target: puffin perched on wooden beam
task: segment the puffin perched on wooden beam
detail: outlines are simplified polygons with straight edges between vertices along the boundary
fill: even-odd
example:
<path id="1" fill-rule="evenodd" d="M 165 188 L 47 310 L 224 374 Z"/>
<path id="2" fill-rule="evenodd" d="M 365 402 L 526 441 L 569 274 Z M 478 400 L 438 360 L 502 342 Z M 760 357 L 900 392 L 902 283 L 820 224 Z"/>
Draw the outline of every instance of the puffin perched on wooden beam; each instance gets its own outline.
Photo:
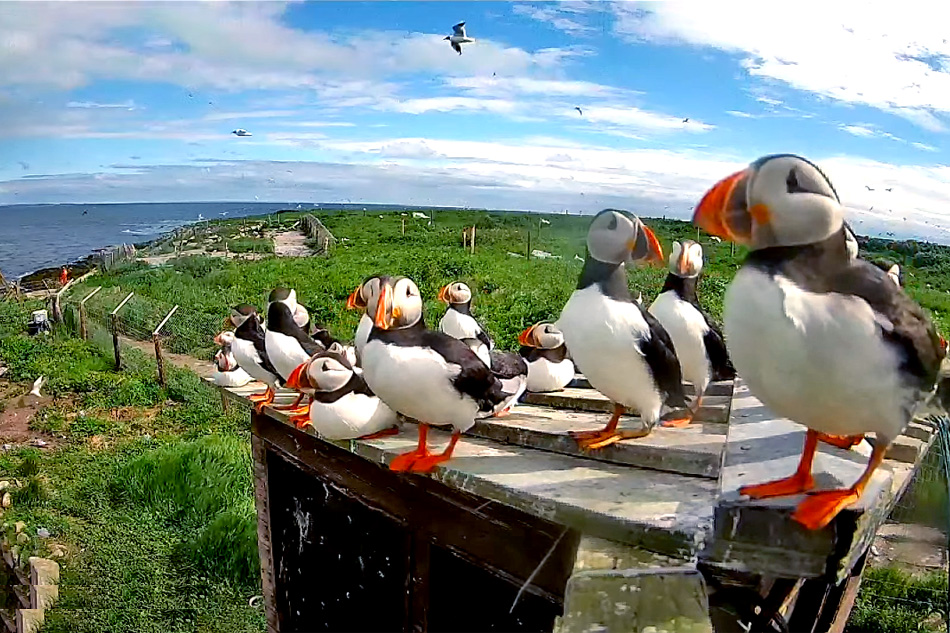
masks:
<path id="1" fill-rule="evenodd" d="M 779 480 L 740 488 L 741 493 L 757 499 L 811 491 L 814 486 L 811 470 L 819 435 L 858 436 L 874 432 L 876 441 L 866 470 L 850 488 L 814 492 L 798 505 L 792 518 L 811 530 L 825 527 L 840 511 L 857 501 L 891 443 L 912 419 L 917 408 L 933 391 L 946 350 L 927 315 L 883 270 L 850 254 L 840 201 L 830 181 L 815 164 L 797 155 L 783 154 L 761 157 L 747 168 L 720 181 L 707 192 L 696 209 L 692 222 L 711 234 L 750 247 L 750 253 L 727 290 L 724 303 L 724 332 L 734 366 L 752 391 L 771 411 L 808 427 L 801 460 L 795 474 Z"/>

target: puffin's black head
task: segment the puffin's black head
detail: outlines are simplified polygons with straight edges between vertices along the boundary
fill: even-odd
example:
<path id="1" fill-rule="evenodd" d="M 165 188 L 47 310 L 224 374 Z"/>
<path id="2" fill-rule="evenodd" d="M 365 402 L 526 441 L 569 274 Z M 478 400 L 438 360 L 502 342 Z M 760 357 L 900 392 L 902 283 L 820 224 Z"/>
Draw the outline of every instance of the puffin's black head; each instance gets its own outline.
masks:
<path id="1" fill-rule="evenodd" d="M 237 328 L 244 324 L 249 318 L 257 316 L 257 311 L 254 306 L 245 303 L 232 307 L 229 316 L 225 318 L 224 326 Z"/>
<path id="2" fill-rule="evenodd" d="M 691 240 L 686 239 L 681 242 L 674 242 L 669 259 L 669 268 L 671 273 L 682 278 L 688 278 L 697 277 L 701 272 L 703 265 L 703 251 L 701 245 Z"/>
<path id="3" fill-rule="evenodd" d="M 413 326 L 423 318 L 423 303 L 418 287 L 411 279 L 404 277 L 389 278 L 388 283 L 382 284 L 380 296 L 377 300 L 374 323 L 376 327 L 383 330 L 407 328 Z"/>
<path id="4" fill-rule="evenodd" d="M 455 282 L 442 287 L 438 295 L 438 300 L 450 305 L 453 304 L 465 304 L 471 301 L 472 297 L 472 291 L 464 282 Z"/>
<path id="5" fill-rule="evenodd" d="M 652 231 L 638 218 L 617 210 L 606 209 L 595 216 L 590 225 L 587 238 L 587 246 L 590 257 L 606 264 L 621 264 L 627 262 L 648 261 L 658 263 L 663 261 L 662 248 Z"/>
<path id="6" fill-rule="evenodd" d="M 286 303 L 292 312 L 296 309 L 296 295 L 295 290 L 282 287 L 277 287 L 269 294 L 268 303 L 279 302 Z"/>
<path id="7" fill-rule="evenodd" d="M 754 162 L 747 168 L 720 181 L 707 192 L 695 210 L 693 223 L 713 235 L 747 246 L 752 250 L 781 246 L 796 246 L 822 242 L 843 229 L 843 218 L 841 206 L 836 192 L 830 181 L 818 167 L 802 157 L 790 154 L 778 154 L 762 157 Z"/>

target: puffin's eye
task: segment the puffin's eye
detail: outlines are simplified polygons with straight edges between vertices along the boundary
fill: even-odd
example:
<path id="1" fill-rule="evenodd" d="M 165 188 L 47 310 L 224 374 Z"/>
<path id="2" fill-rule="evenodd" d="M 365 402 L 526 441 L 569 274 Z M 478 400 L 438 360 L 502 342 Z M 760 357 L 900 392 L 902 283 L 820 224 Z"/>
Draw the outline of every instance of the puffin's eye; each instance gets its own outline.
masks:
<path id="1" fill-rule="evenodd" d="M 608 230 L 616 230 L 617 228 L 617 218 L 615 214 L 611 214 L 609 222 L 607 226 Z"/>
<path id="2" fill-rule="evenodd" d="M 799 193 L 817 193 L 801 186 L 796 169 L 792 167 L 786 179 L 787 192 L 790 194 Z"/>

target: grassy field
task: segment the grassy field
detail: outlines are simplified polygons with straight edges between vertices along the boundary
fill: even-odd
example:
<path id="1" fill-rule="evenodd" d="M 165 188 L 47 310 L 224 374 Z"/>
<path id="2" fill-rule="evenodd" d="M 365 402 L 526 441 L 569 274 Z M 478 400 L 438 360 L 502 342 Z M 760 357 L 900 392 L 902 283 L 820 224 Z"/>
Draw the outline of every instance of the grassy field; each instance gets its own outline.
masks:
<path id="1" fill-rule="evenodd" d="M 299 300 L 312 309 L 312 318 L 343 340 L 351 340 L 359 315 L 344 310 L 346 296 L 368 275 L 383 273 L 411 276 L 427 299 L 427 321 L 433 326 L 445 309 L 434 300 L 441 284 L 462 279 L 475 291 L 473 310 L 503 348 L 515 348 L 517 333 L 535 321 L 555 319 L 575 286 L 581 266 L 589 217 L 530 214 L 444 211 L 436 213 L 433 224 L 396 213 L 362 215 L 359 211 L 317 214 L 340 241 L 331 256 L 294 259 L 268 257 L 257 262 L 195 256 L 176 259 L 159 268 L 136 263 L 90 281 L 70 294 L 80 298 L 93 284 L 106 287 L 88 303 L 91 311 L 104 315 L 130 290 L 137 296 L 121 314 L 130 327 L 147 334 L 174 303 L 182 306 L 168 327 L 170 350 L 210 358 L 213 353 L 212 339 L 230 305 L 245 301 L 262 308 L 271 289 L 279 284 L 296 288 Z M 932 313 L 943 332 L 950 331 L 950 248 L 872 240 L 863 256 L 903 265 L 907 290 Z M 700 296 L 712 314 L 719 316 L 724 290 L 744 256 L 743 251 L 699 234 L 689 223 L 651 218 L 645 221 L 656 232 L 667 254 L 674 239 L 700 239 L 707 257 Z M 631 270 L 630 284 L 635 296 L 640 291 L 649 302 L 659 291 L 667 271 L 653 267 Z M 462 248 L 462 229 L 477 225 L 475 255 Z M 530 234 L 530 248 L 549 252 L 561 259 L 525 258 Z M 213 230 L 232 236 L 240 220 L 211 225 Z M 301 214 L 283 212 L 280 223 L 289 227 Z"/>
<path id="2" fill-rule="evenodd" d="M 45 633 L 218 631 L 225 633 L 264 630 L 263 612 L 248 605 L 249 597 L 260 593 L 247 418 L 237 411 L 225 415 L 215 394 L 190 372 L 170 369 L 168 389 L 159 388 L 154 377 L 154 361 L 131 349 L 123 353 L 126 366 L 120 374 L 113 371 L 111 356 L 98 345 L 71 338 L 33 339 L 1 330 L 5 324 L 25 322 L 23 312 L 0 302 L 0 357 L 9 368 L 0 385 L 7 398 L 1 400 L 7 407 L 20 406 L 19 397 L 39 373 L 50 378 L 43 392 L 54 398 L 34 415 L 32 429 L 45 432 L 50 446 L 44 449 L 22 448 L 0 453 L 0 480 L 19 479 L 22 486 L 13 493 L 13 505 L 3 513 L 3 534 L 15 543 L 14 523 L 24 521 L 27 541 L 19 544 L 23 557 L 63 552 L 60 600 L 47 615 Z M 47 539 L 36 535 L 39 528 L 50 531 Z"/>

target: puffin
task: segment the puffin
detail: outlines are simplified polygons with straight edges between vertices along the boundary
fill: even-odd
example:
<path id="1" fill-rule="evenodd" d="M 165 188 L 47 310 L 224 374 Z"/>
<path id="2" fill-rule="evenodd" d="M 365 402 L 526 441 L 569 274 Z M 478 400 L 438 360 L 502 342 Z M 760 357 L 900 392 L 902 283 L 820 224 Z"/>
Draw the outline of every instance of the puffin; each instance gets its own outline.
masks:
<path id="1" fill-rule="evenodd" d="M 362 364 L 362 351 L 368 339 L 373 326 L 373 318 L 376 308 L 376 300 L 379 295 L 381 286 L 388 282 L 389 276 L 376 275 L 365 279 L 348 297 L 346 305 L 347 310 L 358 309 L 363 310 L 355 335 L 354 346 L 357 363 Z"/>
<path id="2" fill-rule="evenodd" d="M 300 428 L 309 425 L 323 437 L 332 440 L 357 439 L 371 439 L 396 434 L 398 430 L 396 413 L 381 401 L 368 387 L 361 373 L 356 371 L 339 344 L 335 343 L 326 351 L 316 354 L 294 370 L 288 379 L 287 386 L 310 395 L 312 400 L 308 414 L 293 422 Z"/>
<path id="3" fill-rule="evenodd" d="M 483 414 L 478 417 L 503 417 L 509 415 L 511 408 L 520 398 L 527 388 L 528 366 L 526 362 L 518 353 L 495 350 L 490 350 L 481 340 L 474 338 L 459 339 L 467 345 L 489 368 L 497 379 L 501 381 L 503 390 L 512 395 L 494 408 L 492 412 Z"/>
<path id="4" fill-rule="evenodd" d="M 293 319 L 297 306 L 295 290 L 279 287 L 271 291 L 268 302 L 267 328 L 265 334 L 265 346 L 268 357 L 282 379 L 286 381 L 294 370 L 314 354 L 325 351 L 325 346 L 311 338 Z M 290 415 L 304 415 L 309 409 L 299 406 L 305 394 L 299 393 L 294 403 L 288 407 L 274 407 L 282 409 L 290 409 Z"/>
<path id="5" fill-rule="evenodd" d="M 251 376 L 239 366 L 234 356 L 232 349 L 235 339 L 235 334 L 230 331 L 223 331 L 216 336 L 214 340 L 220 347 L 214 358 L 215 370 L 212 376 L 212 381 L 217 385 L 227 387 L 238 387 L 243 386 L 252 381 Z"/>
<path id="6" fill-rule="evenodd" d="M 388 278 L 381 287 L 374 318 L 374 325 L 363 351 L 363 375 L 369 388 L 394 411 L 419 422 L 418 448 L 394 458 L 390 465 L 392 471 L 430 472 L 437 465 L 450 459 L 462 433 L 473 425 L 479 413 L 490 412 L 512 395 L 504 391 L 501 383 L 482 360 L 462 341 L 438 331 L 428 330 L 423 323 L 423 304 L 418 287 L 411 279 L 404 277 Z M 452 425 L 453 431 L 450 442 L 442 453 L 432 455 L 427 448 L 428 425 Z"/>
<path id="7" fill-rule="evenodd" d="M 792 514 L 793 519 L 811 531 L 826 527 L 842 509 L 856 503 L 892 441 L 902 432 L 922 402 L 932 394 L 946 350 L 926 312 L 879 268 L 849 253 L 841 203 L 829 178 L 813 162 L 792 153 L 765 156 L 715 184 L 704 196 L 694 212 L 693 223 L 709 233 L 748 247 L 750 252 L 726 291 L 724 302 L 724 332 L 733 363 L 753 394 L 774 413 L 808 427 L 799 465 L 792 475 L 775 481 L 741 487 L 740 493 L 756 499 L 811 492 Z M 811 470 L 820 433 L 842 436 L 876 435 L 873 450 L 864 473 L 849 488 L 815 491 Z"/>
<path id="8" fill-rule="evenodd" d="M 671 338 L 656 318 L 631 296 L 627 281 L 626 263 L 646 262 L 663 263 L 662 249 L 653 232 L 638 218 L 617 210 L 607 209 L 597 214 L 592 221 L 587 236 L 587 253 L 577 286 L 562 311 L 558 324 L 575 363 L 591 384 L 614 404 L 613 414 L 605 428 L 599 431 L 571 433 L 583 450 L 600 449 L 623 439 L 645 437 L 661 417 L 661 408 L 685 409 L 687 405 L 681 370 Z M 626 406 L 639 412 L 644 424 L 641 430 L 618 430 L 618 424 Z M 662 425 L 675 426 L 683 423 L 678 419 L 668 419 Z"/>
<path id="9" fill-rule="evenodd" d="M 225 318 L 225 327 L 234 327 L 234 340 L 232 344 L 232 351 L 236 361 L 252 378 L 265 384 L 267 388 L 264 393 L 249 396 L 249 400 L 255 404 L 255 408 L 259 414 L 265 405 L 273 402 L 276 390 L 282 382 L 282 378 L 270 361 L 266 351 L 265 340 L 265 329 L 255 307 L 249 304 L 240 304 L 231 308 L 230 316 Z"/>
<path id="10" fill-rule="evenodd" d="M 440 289 L 437 299 L 449 305 L 439 324 L 440 332 L 459 339 L 476 338 L 486 345 L 490 351 L 494 349 L 494 343 L 485 330 L 471 314 L 472 291 L 464 282 L 456 282 L 447 285 Z"/>
<path id="11" fill-rule="evenodd" d="M 565 344 L 563 333 L 552 323 L 540 322 L 529 327 L 519 335 L 518 341 L 521 346 L 519 352 L 528 365 L 527 392 L 553 392 L 563 390 L 574 378 L 576 371 Z"/>
<path id="12" fill-rule="evenodd" d="M 734 380 L 736 372 L 731 362 L 719 327 L 699 303 L 697 289 L 703 265 L 703 251 L 701 245 L 689 239 L 682 242 L 674 242 L 669 260 L 669 272 L 660 293 L 649 308 L 650 312 L 666 330 L 672 340 L 684 379 L 694 386 L 696 396 L 689 408 L 684 425 L 688 425 L 701 405 L 702 398 L 711 380 Z"/>

